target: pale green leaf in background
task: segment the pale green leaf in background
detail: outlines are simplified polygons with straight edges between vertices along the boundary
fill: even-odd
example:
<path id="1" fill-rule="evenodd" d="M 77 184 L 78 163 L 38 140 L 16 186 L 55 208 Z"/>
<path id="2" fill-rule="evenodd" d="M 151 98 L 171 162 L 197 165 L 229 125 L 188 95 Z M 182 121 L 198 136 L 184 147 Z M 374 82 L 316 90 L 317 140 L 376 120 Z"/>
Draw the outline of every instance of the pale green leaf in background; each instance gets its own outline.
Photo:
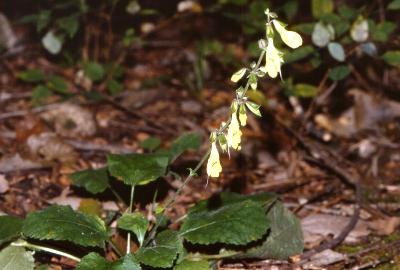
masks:
<path id="1" fill-rule="evenodd" d="M 62 45 L 62 40 L 53 33 L 53 31 L 50 31 L 46 33 L 46 34 L 42 39 L 42 44 L 46 50 L 50 52 L 52 54 L 57 54 L 61 51 Z"/>
<path id="2" fill-rule="evenodd" d="M 34 259 L 32 253 L 32 252 L 24 250 L 26 249 L 22 247 L 12 246 L 8 246 L 0 251 L 0 269 L 3 270 L 33 270 L 35 265 L 34 263 Z"/>
<path id="3" fill-rule="evenodd" d="M 340 62 L 343 62 L 345 59 L 345 54 L 343 46 L 339 43 L 335 42 L 330 42 L 328 45 L 328 50 L 331 56 L 335 59 Z"/>

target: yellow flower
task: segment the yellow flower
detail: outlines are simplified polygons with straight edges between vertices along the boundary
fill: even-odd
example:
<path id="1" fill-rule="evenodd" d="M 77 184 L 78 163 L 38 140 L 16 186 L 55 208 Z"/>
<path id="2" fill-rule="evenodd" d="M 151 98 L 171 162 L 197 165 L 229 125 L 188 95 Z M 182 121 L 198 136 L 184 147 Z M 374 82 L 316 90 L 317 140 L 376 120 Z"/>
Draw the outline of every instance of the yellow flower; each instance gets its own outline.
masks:
<path id="1" fill-rule="evenodd" d="M 227 137 L 227 141 L 229 146 L 236 150 L 239 150 L 240 148 L 241 137 L 242 133 L 240 130 L 240 128 L 236 113 L 236 111 L 233 113 L 232 114 L 231 121 L 228 128 Z"/>
<path id="2" fill-rule="evenodd" d="M 300 47 L 302 44 L 302 39 L 300 35 L 297 32 L 291 31 L 286 30 L 283 24 L 277 20 L 274 20 L 272 21 L 275 27 L 275 28 L 280 35 L 283 42 L 288 46 L 294 49 Z"/>
<path id="3" fill-rule="evenodd" d="M 283 53 L 276 49 L 273 43 L 273 39 L 272 38 L 268 38 L 268 44 L 266 48 L 266 54 L 265 52 L 266 58 L 266 63 L 265 67 L 262 67 L 261 70 L 266 73 L 272 78 L 276 78 L 279 72 L 280 75 L 281 73 L 281 65 L 284 61 L 283 60 Z"/>
<path id="4" fill-rule="evenodd" d="M 219 153 L 217 147 L 216 142 L 213 142 L 211 147 L 211 151 L 210 155 L 208 159 L 207 166 L 207 174 L 211 177 L 218 177 L 222 170 L 222 168 L 219 157 Z"/>

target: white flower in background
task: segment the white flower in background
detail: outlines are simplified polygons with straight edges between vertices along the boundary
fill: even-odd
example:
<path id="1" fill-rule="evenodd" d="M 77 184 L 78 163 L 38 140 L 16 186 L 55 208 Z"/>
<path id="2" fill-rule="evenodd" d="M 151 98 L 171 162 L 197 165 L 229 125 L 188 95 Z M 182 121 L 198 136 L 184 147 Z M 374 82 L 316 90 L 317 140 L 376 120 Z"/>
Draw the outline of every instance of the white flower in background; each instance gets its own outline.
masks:
<path id="1" fill-rule="evenodd" d="M 283 23 L 277 20 L 273 20 L 272 22 L 280 36 L 283 42 L 288 46 L 293 49 L 297 48 L 301 46 L 303 41 L 301 37 L 297 32 L 286 30 Z"/>
<path id="2" fill-rule="evenodd" d="M 220 161 L 219 154 L 216 143 L 217 142 L 213 142 L 211 147 L 211 151 L 208 159 L 207 166 L 207 174 L 211 177 L 218 177 L 222 170 L 222 167 Z"/>
<path id="3" fill-rule="evenodd" d="M 280 76 L 281 74 L 281 65 L 284 61 L 283 60 L 283 53 L 276 49 L 273 43 L 273 39 L 272 38 L 268 38 L 268 43 L 266 48 L 265 51 L 266 62 L 265 66 L 260 68 L 263 72 L 268 74 L 271 78 L 276 78 L 279 72 Z"/>
<path id="4" fill-rule="evenodd" d="M 228 128 L 227 136 L 227 140 L 229 147 L 231 147 L 236 150 L 239 150 L 240 148 L 241 137 L 242 133 L 240 130 L 240 126 L 237 118 L 236 111 L 232 113 L 231 121 Z"/>

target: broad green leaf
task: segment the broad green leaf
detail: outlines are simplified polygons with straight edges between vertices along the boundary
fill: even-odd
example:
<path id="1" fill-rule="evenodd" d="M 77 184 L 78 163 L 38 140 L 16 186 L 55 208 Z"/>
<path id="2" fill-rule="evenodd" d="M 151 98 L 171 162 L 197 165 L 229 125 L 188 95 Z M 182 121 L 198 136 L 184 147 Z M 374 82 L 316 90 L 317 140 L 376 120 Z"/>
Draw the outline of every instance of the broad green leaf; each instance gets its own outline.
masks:
<path id="1" fill-rule="evenodd" d="M 7 247 L 0 251 L 0 269 L 3 270 L 33 270 L 35 265 L 34 263 L 34 259 L 31 251 L 26 251 L 23 247 L 9 246 Z"/>
<path id="2" fill-rule="evenodd" d="M 175 269 L 173 270 L 211 270 L 208 261 L 204 260 L 196 261 L 184 260 L 173 268 Z"/>
<path id="3" fill-rule="evenodd" d="M 79 28 L 79 17 L 75 15 L 73 15 L 69 16 L 63 17 L 57 20 L 57 22 L 58 26 L 66 32 L 70 38 L 73 38 L 76 34 Z"/>
<path id="4" fill-rule="evenodd" d="M 94 83 L 95 82 L 99 81 L 104 77 L 105 71 L 102 65 L 96 62 L 89 62 L 84 65 L 84 71 L 87 77 L 91 79 Z"/>
<path id="5" fill-rule="evenodd" d="M 47 83 L 47 87 L 58 93 L 63 94 L 68 94 L 68 86 L 64 79 L 63 78 L 59 76 L 54 75 L 50 77 Z"/>
<path id="6" fill-rule="evenodd" d="M 150 246 L 142 247 L 138 250 L 136 254 L 136 258 L 142 263 L 151 267 L 168 268 L 173 266 L 173 263 L 177 256 L 179 248 L 181 244 L 181 240 L 180 240 L 177 232 L 169 230 L 165 230 L 157 235 L 154 241 L 152 241 Z"/>
<path id="7" fill-rule="evenodd" d="M 122 258 L 117 261 L 113 262 L 108 269 L 109 270 L 141 270 L 141 268 L 137 260 L 134 256 L 133 254 L 127 254 Z M 92 270 L 96 268 L 93 268 L 89 270 Z"/>
<path id="8" fill-rule="evenodd" d="M 350 69 L 345 65 L 341 65 L 332 69 L 329 73 L 329 78 L 334 81 L 338 81 L 342 80 L 347 77 L 350 73 Z"/>
<path id="9" fill-rule="evenodd" d="M 311 3 L 312 15 L 313 13 L 314 18 L 319 18 L 323 15 L 325 14 L 332 13 L 334 8 L 334 4 L 332 0 L 312 0 Z"/>
<path id="10" fill-rule="evenodd" d="M 21 232 L 23 223 L 23 220 L 19 218 L 11 216 L 0 216 L 0 245 L 1 245 L 6 242 L 11 241 L 16 238 L 18 238 Z"/>
<path id="11" fill-rule="evenodd" d="M 330 25 L 326 25 L 320 22 L 319 22 L 315 24 L 314 29 L 312 33 L 312 41 L 316 46 L 321 47 L 325 47 L 334 37 L 334 30 L 332 26 Z"/>
<path id="12" fill-rule="evenodd" d="M 45 77 L 43 72 L 41 70 L 37 69 L 31 69 L 29 70 L 28 70 L 17 73 L 17 77 L 22 80 L 26 82 L 29 82 L 34 83 L 43 81 Z"/>
<path id="13" fill-rule="evenodd" d="M 395 50 L 397 51 L 389 51 L 385 52 L 385 53 L 382 57 L 383 60 L 388 64 L 394 66 L 400 66 L 400 50 Z"/>
<path id="14" fill-rule="evenodd" d="M 109 171 L 111 175 L 121 180 L 126 184 L 131 185 L 138 185 L 145 184 L 152 181 L 157 179 L 165 174 L 169 159 L 167 155 L 163 154 L 137 154 L 117 155 L 111 154 L 107 156 L 107 162 Z"/>
<path id="15" fill-rule="evenodd" d="M 61 51 L 62 45 L 62 40 L 53 33 L 53 31 L 50 31 L 46 33 L 46 34 L 42 39 L 42 44 L 47 51 L 54 55 L 59 53 Z"/>
<path id="16" fill-rule="evenodd" d="M 260 246 L 252 248 L 246 251 L 244 255 L 236 256 L 234 257 L 241 258 L 275 259 L 286 259 L 291 256 L 302 253 L 303 249 L 303 236 L 300 223 L 296 216 L 286 209 L 280 201 L 276 201 L 272 207 L 268 212 L 268 219 L 271 223 L 270 232 L 265 240 Z"/>
<path id="17" fill-rule="evenodd" d="M 343 62 L 345 59 L 345 54 L 343 46 L 339 43 L 335 42 L 330 42 L 328 45 L 328 50 L 331 56 L 336 60 L 340 62 Z"/>
<path id="18" fill-rule="evenodd" d="M 170 161 L 171 163 L 177 158 L 185 151 L 189 149 L 198 150 L 201 144 L 201 138 L 200 134 L 196 133 L 188 133 L 183 135 L 182 135 L 174 141 L 169 151 L 170 153 Z"/>
<path id="19" fill-rule="evenodd" d="M 110 265 L 111 263 L 105 259 L 105 258 L 94 252 L 91 252 L 82 258 L 78 265 L 77 264 L 76 270 L 110 270 Z"/>
<path id="20" fill-rule="evenodd" d="M 351 37 L 354 41 L 359 42 L 364 42 L 368 39 L 369 33 L 369 28 L 368 21 L 360 17 L 355 21 L 351 27 L 350 34 Z"/>
<path id="21" fill-rule="evenodd" d="M 190 211 L 183 223 L 180 230 L 180 234 L 188 241 L 195 244 L 202 244 L 206 245 L 218 243 L 222 243 L 238 245 L 243 245 L 261 238 L 266 232 L 269 227 L 269 223 L 266 217 L 265 211 L 259 203 L 248 200 L 224 205 L 215 209 L 203 209 L 203 211 L 198 210 L 194 211 Z"/>
<path id="22" fill-rule="evenodd" d="M 246 104 L 246 106 L 251 112 L 260 117 L 261 117 L 260 107 L 261 106 L 255 103 L 250 101 L 246 101 L 245 106 Z"/>
<path id="23" fill-rule="evenodd" d="M 24 221 L 23 230 L 23 234 L 28 237 L 41 240 L 56 240 L 69 241 L 82 246 L 95 246 L 104 247 L 104 241 L 108 239 L 108 234 L 104 222 L 96 216 L 87 215 L 73 210 L 70 206 L 63 206 L 53 205 L 41 211 L 30 213 Z"/>
<path id="24" fill-rule="evenodd" d="M 317 93 L 317 87 L 309 84 L 300 83 L 295 85 L 294 84 L 293 92 L 294 90 L 294 95 L 300 97 L 314 97 Z"/>
<path id="25" fill-rule="evenodd" d="M 391 1 L 387 7 L 390 10 L 399 10 L 400 8 L 400 0 L 394 0 L 392 1 Z"/>
<path id="26" fill-rule="evenodd" d="M 141 142 L 140 141 L 140 146 L 145 149 L 151 151 L 151 152 L 157 149 L 161 144 L 161 140 L 159 138 L 155 137 L 150 137 L 145 140 Z"/>
<path id="27" fill-rule="evenodd" d="M 234 73 L 231 77 L 231 81 L 237 83 L 245 74 L 247 69 L 245 68 L 243 68 Z"/>
<path id="28" fill-rule="evenodd" d="M 40 84 L 41 85 L 38 85 L 32 90 L 31 99 L 33 105 L 36 106 L 41 105 L 47 97 L 48 98 L 52 94 L 50 90 L 44 85 Z"/>
<path id="29" fill-rule="evenodd" d="M 388 41 L 389 37 L 393 32 L 396 28 L 397 26 L 395 23 L 387 21 L 377 24 L 373 23 L 369 24 L 371 25 L 371 31 L 372 39 L 379 42 L 384 42 Z"/>
<path id="30" fill-rule="evenodd" d="M 304 59 L 315 51 L 313 47 L 309 45 L 306 45 L 284 54 L 284 61 L 286 64 Z"/>
<path id="31" fill-rule="evenodd" d="M 137 211 L 137 213 L 133 213 L 129 214 L 129 213 L 124 214 L 121 218 L 118 219 L 118 228 L 126 230 L 132 232 L 135 234 L 141 246 L 143 243 L 144 237 L 148 227 L 149 223 L 145 216 Z"/>
<path id="32" fill-rule="evenodd" d="M 77 172 L 70 175 L 73 184 L 77 186 L 85 188 L 88 191 L 93 194 L 96 194 L 105 191 L 109 186 L 109 177 L 107 168 L 103 168 L 99 169 L 90 169 Z"/>

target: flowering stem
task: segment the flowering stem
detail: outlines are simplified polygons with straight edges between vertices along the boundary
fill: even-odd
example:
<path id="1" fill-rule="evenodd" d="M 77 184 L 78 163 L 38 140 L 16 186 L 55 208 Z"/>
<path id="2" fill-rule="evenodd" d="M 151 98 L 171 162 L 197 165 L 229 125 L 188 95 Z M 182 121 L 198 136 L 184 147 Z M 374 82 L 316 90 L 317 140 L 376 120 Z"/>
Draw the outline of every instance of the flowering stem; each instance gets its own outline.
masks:
<path id="1" fill-rule="evenodd" d="M 133 208 L 133 204 L 134 194 L 135 186 L 133 185 L 132 184 L 130 198 L 130 202 L 128 210 L 128 213 L 132 213 Z M 129 254 L 131 249 L 131 234 L 132 233 L 128 232 L 127 239 L 126 254 Z"/>
<path id="2" fill-rule="evenodd" d="M 149 235 L 144 242 L 143 246 L 146 246 L 155 236 L 157 230 L 160 225 L 164 220 L 164 215 L 162 215 L 165 211 L 169 209 L 175 202 L 177 198 L 180 194 L 183 189 L 190 180 L 194 177 L 196 173 L 207 159 L 210 154 L 210 148 L 203 156 L 199 162 L 196 166 L 189 174 L 177 190 L 173 196 L 168 202 L 160 214 L 160 218 L 158 219 L 157 220 L 154 226 L 150 232 Z"/>
<path id="3" fill-rule="evenodd" d="M 48 252 L 49 253 L 65 257 L 73 260 L 79 262 L 81 261 L 81 259 L 68 253 L 52 248 L 39 245 L 31 244 L 24 240 L 21 240 L 14 242 L 11 244 L 12 246 L 25 247 L 32 250 Z"/>

